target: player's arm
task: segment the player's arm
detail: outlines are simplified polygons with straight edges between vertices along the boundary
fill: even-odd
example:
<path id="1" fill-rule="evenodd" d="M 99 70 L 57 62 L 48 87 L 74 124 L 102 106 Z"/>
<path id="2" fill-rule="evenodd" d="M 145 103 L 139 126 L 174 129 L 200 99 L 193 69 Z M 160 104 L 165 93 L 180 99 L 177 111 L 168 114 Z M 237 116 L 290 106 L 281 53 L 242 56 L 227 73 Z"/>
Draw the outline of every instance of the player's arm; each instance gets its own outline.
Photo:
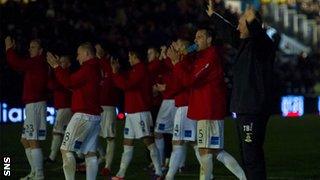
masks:
<path id="1" fill-rule="evenodd" d="M 34 67 L 35 66 L 31 63 L 33 62 L 28 61 L 24 58 L 20 57 L 14 52 L 15 42 L 12 38 L 8 36 L 8 37 L 5 38 L 5 43 L 7 59 L 9 65 L 14 69 L 18 71 L 25 71 Z"/>
<path id="2" fill-rule="evenodd" d="M 72 89 L 79 87 L 86 83 L 88 75 L 89 75 L 88 70 L 87 68 L 80 68 L 76 73 L 70 74 L 68 70 L 69 69 L 63 69 L 60 65 L 59 57 L 49 52 L 47 54 L 47 61 L 52 68 L 54 69 L 57 81 L 63 85 L 64 87 Z"/>
<path id="3" fill-rule="evenodd" d="M 224 42 L 228 42 L 230 44 L 234 47 L 238 47 L 240 42 L 240 39 L 239 34 L 236 27 L 223 17 L 219 14 L 215 12 L 217 11 L 214 9 L 214 4 L 213 0 L 208 0 L 208 2 L 206 12 L 209 18 L 209 22 L 214 28 L 215 29 L 220 32 L 223 32 L 223 36 L 229 36 L 227 37 L 221 37 L 219 38 L 223 38 Z"/>
<path id="4" fill-rule="evenodd" d="M 113 78 L 116 85 L 118 87 L 124 90 L 132 88 L 139 84 L 143 78 L 145 74 L 144 75 L 143 69 L 137 69 L 136 71 L 132 71 L 129 73 L 127 78 L 124 78 L 124 76 L 116 73 Z"/>

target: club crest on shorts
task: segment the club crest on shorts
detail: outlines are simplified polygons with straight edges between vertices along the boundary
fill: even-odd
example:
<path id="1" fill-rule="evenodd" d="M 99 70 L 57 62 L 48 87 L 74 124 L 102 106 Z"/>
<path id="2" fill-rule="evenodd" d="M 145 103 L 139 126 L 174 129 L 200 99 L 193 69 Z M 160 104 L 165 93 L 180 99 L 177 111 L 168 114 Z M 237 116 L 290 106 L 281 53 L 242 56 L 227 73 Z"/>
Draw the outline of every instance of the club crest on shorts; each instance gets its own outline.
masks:
<path id="1" fill-rule="evenodd" d="M 212 136 L 210 140 L 210 144 L 215 145 L 219 145 L 220 138 L 216 136 Z"/>

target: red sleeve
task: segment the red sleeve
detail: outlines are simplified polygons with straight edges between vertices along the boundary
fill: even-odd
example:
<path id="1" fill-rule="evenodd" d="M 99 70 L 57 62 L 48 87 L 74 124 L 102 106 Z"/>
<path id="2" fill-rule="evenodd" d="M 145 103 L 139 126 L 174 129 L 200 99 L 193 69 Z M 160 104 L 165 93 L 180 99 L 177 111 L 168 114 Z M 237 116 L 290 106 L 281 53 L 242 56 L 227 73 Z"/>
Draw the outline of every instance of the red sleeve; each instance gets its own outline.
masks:
<path id="1" fill-rule="evenodd" d="M 112 74 L 112 69 L 110 63 L 110 62 L 107 58 L 103 58 L 99 60 L 100 64 L 101 67 L 104 73 L 110 75 Z"/>
<path id="2" fill-rule="evenodd" d="M 114 74 L 113 78 L 115 85 L 119 88 L 123 90 L 129 89 L 138 85 L 141 80 L 144 76 L 145 75 L 143 71 L 145 70 L 141 67 L 142 68 L 136 68 L 135 70 L 131 70 L 129 73 L 127 78 L 125 78 L 123 74 Z"/>
<path id="3" fill-rule="evenodd" d="M 59 83 L 61 83 L 64 87 L 72 89 L 77 88 L 81 86 L 86 83 L 86 78 L 88 75 L 87 70 L 88 72 L 87 68 L 83 67 L 80 68 L 76 73 L 70 74 L 68 70 L 63 68 L 59 66 L 60 67 L 55 68 L 55 74 L 57 79 Z"/>
<path id="4" fill-rule="evenodd" d="M 170 58 L 168 56 L 167 58 L 163 60 L 163 64 L 164 64 L 166 68 L 170 70 L 173 69 L 173 65 Z"/>
<path id="5" fill-rule="evenodd" d="M 161 68 L 161 61 L 157 59 L 155 60 L 154 60 L 148 63 L 148 71 L 154 76 L 158 74 Z"/>
<path id="6" fill-rule="evenodd" d="M 179 82 L 180 86 L 180 88 L 186 88 L 191 86 L 192 84 L 190 80 L 191 80 L 191 76 L 189 72 L 190 67 L 189 63 L 184 60 L 179 62 L 174 66 L 173 71 L 173 73 L 176 81 Z"/>
<path id="7" fill-rule="evenodd" d="M 18 57 L 12 48 L 11 48 L 7 50 L 7 60 L 9 65 L 14 69 L 18 71 L 25 71 L 32 68 L 33 67 L 33 63 L 30 61 L 28 61 L 24 58 Z"/>

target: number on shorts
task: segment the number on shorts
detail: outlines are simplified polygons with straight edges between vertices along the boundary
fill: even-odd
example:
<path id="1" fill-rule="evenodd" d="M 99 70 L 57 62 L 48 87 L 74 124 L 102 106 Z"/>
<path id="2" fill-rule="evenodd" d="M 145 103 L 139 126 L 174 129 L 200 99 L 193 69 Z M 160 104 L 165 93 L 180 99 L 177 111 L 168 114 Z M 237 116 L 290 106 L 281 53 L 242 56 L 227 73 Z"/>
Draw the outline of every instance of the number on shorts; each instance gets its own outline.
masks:
<path id="1" fill-rule="evenodd" d="M 201 128 L 199 131 L 199 138 L 203 138 L 203 130 Z"/>
<path id="2" fill-rule="evenodd" d="M 70 133 L 68 132 L 66 132 L 65 136 L 64 141 L 68 141 L 70 137 Z"/>

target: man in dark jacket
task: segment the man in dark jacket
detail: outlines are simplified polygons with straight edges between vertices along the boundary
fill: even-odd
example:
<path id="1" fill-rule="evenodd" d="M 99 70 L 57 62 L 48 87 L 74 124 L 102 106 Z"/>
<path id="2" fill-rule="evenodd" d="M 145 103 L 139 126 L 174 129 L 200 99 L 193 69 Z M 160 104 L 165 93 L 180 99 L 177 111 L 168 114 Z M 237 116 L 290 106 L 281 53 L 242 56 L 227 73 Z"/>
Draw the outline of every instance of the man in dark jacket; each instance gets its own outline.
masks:
<path id="1" fill-rule="evenodd" d="M 239 21 L 238 30 L 240 34 L 241 43 L 238 49 L 238 53 L 236 56 L 235 64 L 233 68 L 233 86 L 231 98 L 231 111 L 236 119 L 240 142 L 240 146 L 242 153 L 242 157 L 247 179 L 262 180 L 266 179 L 266 172 L 263 147 L 265 136 L 267 122 L 271 113 L 272 100 L 274 100 L 272 90 L 273 64 L 275 56 L 275 48 L 273 43 L 262 28 L 261 20 L 257 12 L 252 9 L 248 9 L 240 18 Z M 210 17 L 214 12 L 212 3 L 209 3 L 207 13 Z"/>

